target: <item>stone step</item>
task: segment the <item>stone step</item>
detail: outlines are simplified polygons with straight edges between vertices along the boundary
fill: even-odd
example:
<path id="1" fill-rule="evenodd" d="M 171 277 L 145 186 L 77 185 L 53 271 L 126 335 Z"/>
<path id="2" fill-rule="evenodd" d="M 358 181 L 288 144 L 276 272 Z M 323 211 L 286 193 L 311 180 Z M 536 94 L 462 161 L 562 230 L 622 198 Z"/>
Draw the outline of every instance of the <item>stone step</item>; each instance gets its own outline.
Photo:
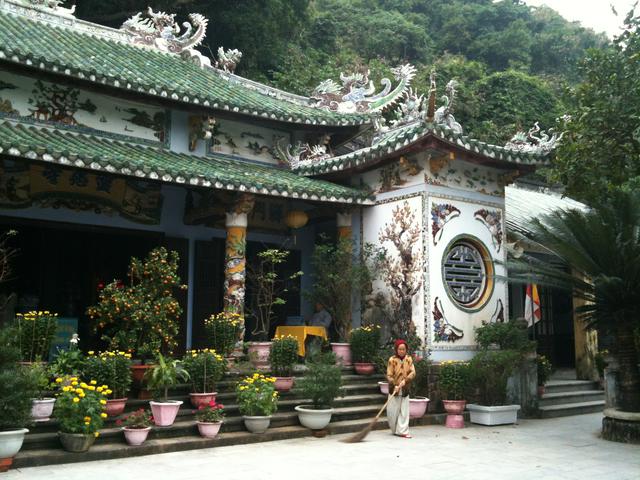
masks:
<path id="1" fill-rule="evenodd" d="M 137 447 L 127 446 L 123 441 L 119 443 L 97 443 L 86 453 L 70 453 L 59 448 L 22 449 L 14 459 L 13 468 L 23 468 L 68 463 L 114 459 L 187 450 L 244 444 L 307 437 L 311 436 L 311 431 L 298 425 L 289 426 L 273 426 L 263 434 L 253 434 L 246 431 L 222 432 L 214 439 L 205 439 L 195 435 L 167 438 L 150 439 L 142 445 Z M 371 418 L 352 420 L 332 421 L 327 430 L 331 435 L 357 432 L 366 427 Z M 429 414 L 419 419 L 411 420 L 411 426 L 443 424 L 445 419 L 445 414 Z M 377 430 L 389 428 L 384 417 L 376 422 L 373 429 Z"/>
<path id="2" fill-rule="evenodd" d="M 587 391 L 598 390 L 598 383 L 593 381 L 583 380 L 550 380 L 545 385 L 545 390 L 547 394 L 564 392 Z"/>
<path id="3" fill-rule="evenodd" d="M 554 405 L 543 407 L 539 407 L 539 414 L 540 418 L 551 418 L 601 412 L 604 410 L 605 404 L 605 400 L 601 400 L 595 401 Z"/>
<path id="4" fill-rule="evenodd" d="M 545 393 L 539 400 L 539 407 L 575 403 L 581 403 L 593 401 L 604 401 L 604 392 L 601 390 L 584 390 L 582 391 L 550 393 Z"/>
<path id="5" fill-rule="evenodd" d="M 336 421 L 356 420 L 365 418 L 372 418 L 379 410 L 384 402 L 384 398 L 381 394 L 379 399 L 373 398 L 362 399 L 368 403 L 363 405 L 354 405 L 348 402 L 337 403 L 333 416 Z M 193 415 L 184 415 L 178 417 L 173 425 L 168 427 L 156 427 L 150 432 L 149 439 L 197 435 L 197 427 Z M 56 429 L 31 433 L 25 436 L 23 449 L 27 450 L 31 449 L 52 448 L 59 447 L 59 441 Z M 271 424 L 275 427 L 298 425 L 297 413 L 293 410 L 293 406 L 303 403 L 295 399 L 290 410 L 280 411 L 273 415 Z M 120 428 L 112 424 L 102 430 L 95 444 L 111 443 L 109 442 L 123 443 L 124 439 Z M 227 416 L 221 430 L 223 432 L 233 432 L 245 429 L 242 418 L 238 413 L 234 416 Z"/>

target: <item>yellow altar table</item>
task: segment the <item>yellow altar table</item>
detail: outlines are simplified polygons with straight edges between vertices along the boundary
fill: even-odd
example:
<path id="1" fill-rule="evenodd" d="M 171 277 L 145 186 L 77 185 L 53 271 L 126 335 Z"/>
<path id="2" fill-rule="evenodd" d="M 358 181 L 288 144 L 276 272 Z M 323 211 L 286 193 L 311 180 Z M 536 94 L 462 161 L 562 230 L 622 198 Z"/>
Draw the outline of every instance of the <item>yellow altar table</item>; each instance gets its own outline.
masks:
<path id="1" fill-rule="evenodd" d="M 275 337 L 280 337 L 290 335 L 297 338 L 298 342 L 298 355 L 303 356 L 305 355 L 305 341 L 308 336 L 318 336 L 326 340 L 328 339 L 326 329 L 320 326 L 277 326 L 275 333 Z"/>

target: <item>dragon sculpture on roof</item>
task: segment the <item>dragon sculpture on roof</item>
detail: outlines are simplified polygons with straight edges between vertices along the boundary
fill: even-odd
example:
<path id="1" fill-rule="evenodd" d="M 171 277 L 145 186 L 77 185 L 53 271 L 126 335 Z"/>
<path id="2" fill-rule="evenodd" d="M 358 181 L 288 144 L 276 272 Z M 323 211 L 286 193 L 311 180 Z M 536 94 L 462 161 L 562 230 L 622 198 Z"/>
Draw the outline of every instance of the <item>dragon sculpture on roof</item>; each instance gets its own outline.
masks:
<path id="1" fill-rule="evenodd" d="M 307 143 L 298 142 L 294 145 L 283 146 L 279 140 L 275 145 L 277 156 L 281 162 L 288 165 L 291 169 L 295 169 L 302 165 L 317 163 L 332 157 L 328 147 L 331 136 L 325 135 L 321 144 L 315 145 L 311 145 Z"/>
<path id="2" fill-rule="evenodd" d="M 28 6 L 34 6 L 44 8 L 52 11 L 57 14 L 68 15 L 73 16 L 76 8 L 75 4 L 69 8 L 63 8 L 62 6 L 67 0 L 20 0 L 19 4 L 20 3 L 24 4 Z"/>
<path id="3" fill-rule="evenodd" d="M 235 70 L 243 54 L 240 50 L 236 49 L 229 49 L 225 50 L 223 47 L 219 47 L 217 51 L 218 59 L 215 64 L 215 67 L 229 73 L 234 73 Z"/>
<path id="4" fill-rule="evenodd" d="M 180 54 L 199 63 L 210 65 L 210 60 L 199 53 L 194 48 L 202 43 L 205 37 L 208 19 L 202 15 L 193 13 L 188 16 L 190 22 L 183 22 L 182 27 L 175 21 L 175 14 L 168 14 L 164 12 L 154 12 L 152 8 L 148 7 L 146 15 L 140 12 L 124 22 L 120 29 L 130 34 L 133 39 L 133 43 L 151 46 L 165 52 Z"/>
<path id="5" fill-rule="evenodd" d="M 505 149 L 517 152 L 528 153 L 547 154 L 557 147 L 565 133 L 558 135 L 550 128 L 547 133 L 539 127 L 539 122 L 535 122 L 534 126 L 527 132 L 521 131 L 517 132 L 505 146 Z"/>
<path id="6" fill-rule="evenodd" d="M 383 87 L 382 91 L 376 94 L 376 90 L 373 81 L 369 79 L 370 70 L 366 69 L 349 74 L 340 73 L 341 85 L 331 79 L 321 82 L 314 90 L 311 97 L 314 106 L 328 110 L 343 113 L 368 113 L 380 111 L 396 102 L 403 94 L 409 86 L 416 72 L 415 66 L 408 64 L 391 69 L 395 79 L 398 83 L 396 87 L 392 89 L 392 81 L 386 78 L 380 80 Z"/>

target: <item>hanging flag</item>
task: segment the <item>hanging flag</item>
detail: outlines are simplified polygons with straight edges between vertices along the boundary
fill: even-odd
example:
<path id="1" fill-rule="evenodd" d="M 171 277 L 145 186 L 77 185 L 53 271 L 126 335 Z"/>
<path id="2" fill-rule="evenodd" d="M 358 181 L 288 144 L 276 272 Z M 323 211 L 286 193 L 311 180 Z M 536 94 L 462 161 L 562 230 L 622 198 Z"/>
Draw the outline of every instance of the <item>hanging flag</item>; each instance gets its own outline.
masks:
<path id="1" fill-rule="evenodd" d="M 528 284 L 526 289 L 525 308 L 524 315 L 525 313 L 525 319 L 529 327 L 533 326 L 536 323 L 541 320 L 541 315 L 540 300 L 536 284 Z"/>

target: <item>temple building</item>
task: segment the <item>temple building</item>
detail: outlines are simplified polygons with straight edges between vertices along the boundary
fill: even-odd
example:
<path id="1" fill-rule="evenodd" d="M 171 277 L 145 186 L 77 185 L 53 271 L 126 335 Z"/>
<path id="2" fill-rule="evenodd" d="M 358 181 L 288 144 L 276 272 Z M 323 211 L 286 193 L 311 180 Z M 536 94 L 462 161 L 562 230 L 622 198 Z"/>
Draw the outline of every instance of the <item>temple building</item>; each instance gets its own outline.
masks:
<path id="1" fill-rule="evenodd" d="M 184 307 L 181 346 L 201 346 L 204 318 L 227 307 L 241 312 L 245 300 L 245 262 L 265 245 L 283 246 L 292 252 L 286 269 L 303 271 L 298 291 L 290 293 L 281 319 L 309 316 L 313 308 L 299 292 L 311 288 L 311 254 L 319 233 L 352 239 L 355 252 L 368 243 L 384 248 L 397 275 L 378 277 L 371 294 L 354 302 L 354 326 L 383 308 L 402 309 L 411 316 L 414 331 L 435 360 L 470 357 L 475 349 L 474 328 L 485 322 L 506 321 L 511 311 L 506 267 L 507 249 L 505 187 L 548 162 L 558 138 L 537 128 L 517 134 L 506 146 L 495 146 L 468 137 L 455 119 L 456 81 L 439 88 L 433 75 L 429 92 L 414 92 L 410 85 L 416 69 L 402 64 L 378 88 L 363 70 L 342 75 L 340 81 L 322 80 L 308 98 L 292 94 L 234 75 L 242 52 L 220 48 L 217 59 L 206 58 L 195 48 L 204 40 L 208 19 L 195 14 L 189 16 L 190 28 L 182 32 L 174 16 L 148 9 L 114 29 L 82 21 L 57 1 L 0 0 L 0 226 L 19 230 L 19 277 L 11 285 L 18 297 L 15 309 L 46 308 L 77 320 L 81 339 L 92 335 L 85 312 L 96 300 L 98 285 L 123 275 L 130 255 L 144 256 L 150 248 L 162 244 L 181 254 L 181 276 L 189 288 L 180 300 Z"/>

